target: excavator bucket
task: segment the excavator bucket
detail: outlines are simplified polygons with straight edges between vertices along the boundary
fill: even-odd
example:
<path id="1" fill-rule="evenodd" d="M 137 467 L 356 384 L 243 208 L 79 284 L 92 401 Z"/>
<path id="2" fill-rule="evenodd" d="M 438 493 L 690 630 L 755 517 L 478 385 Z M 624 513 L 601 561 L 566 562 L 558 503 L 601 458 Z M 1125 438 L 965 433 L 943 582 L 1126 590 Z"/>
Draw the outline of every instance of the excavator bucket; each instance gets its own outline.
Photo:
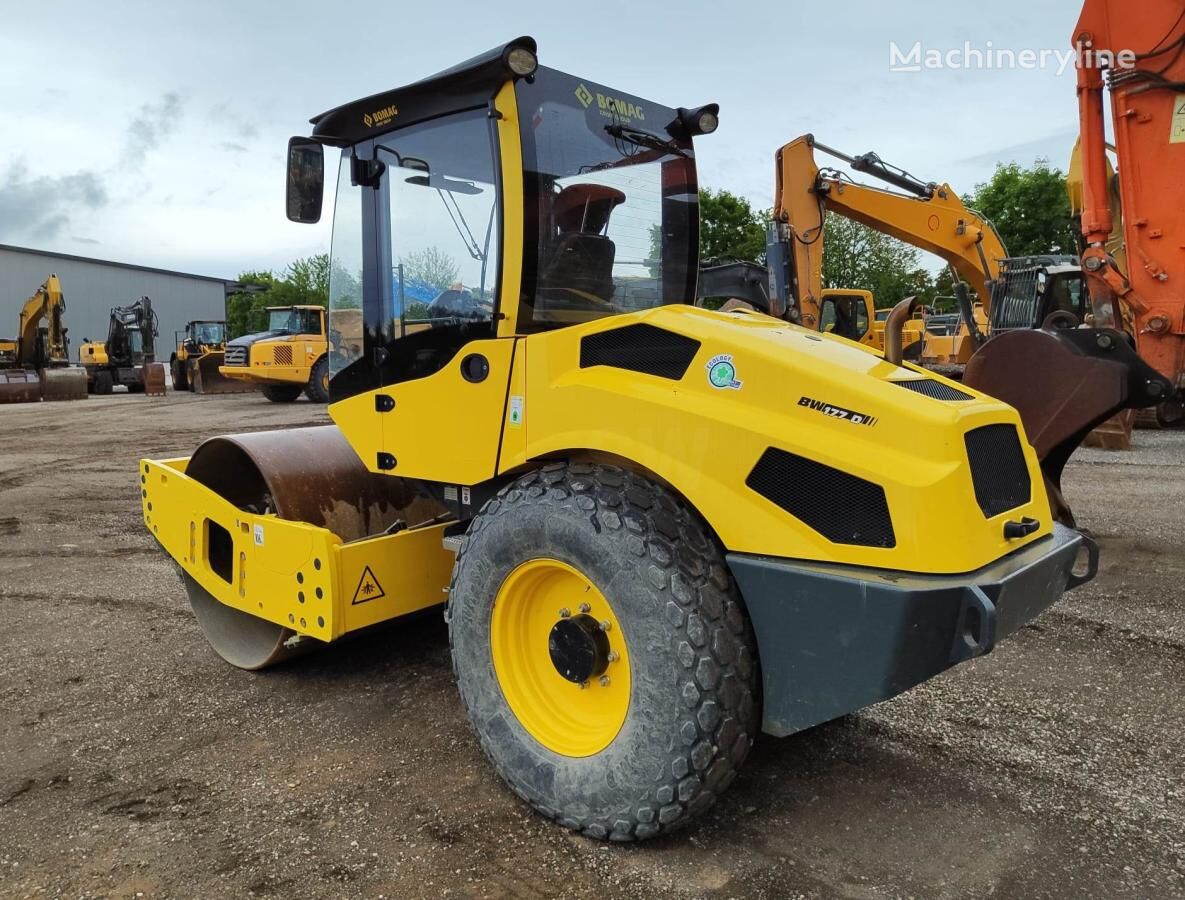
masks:
<path id="1" fill-rule="evenodd" d="M 166 395 L 166 369 L 163 363 L 154 362 L 145 364 L 142 369 L 142 379 L 145 396 L 152 396 L 161 397 Z"/>
<path id="2" fill-rule="evenodd" d="M 1121 412 L 1153 406 L 1171 393 L 1172 384 L 1140 358 L 1122 333 L 1109 329 L 1048 329 L 1008 331 L 987 341 L 968 361 L 963 380 L 966 385 L 1003 401 L 1017 409 L 1042 467 L 1054 519 L 1073 527 L 1073 514 L 1061 491 L 1061 475 L 1067 460 L 1095 428 Z"/>
<path id="3" fill-rule="evenodd" d="M 225 355 L 222 351 L 215 351 L 202 355 L 190 369 L 190 376 L 194 394 L 221 394 L 252 392 L 257 389 L 249 382 L 241 382 L 226 378 L 219 371 L 219 367 L 224 365 Z"/>
<path id="4" fill-rule="evenodd" d="M 86 369 L 78 366 L 68 366 L 59 368 L 47 368 L 40 371 L 40 387 L 44 401 L 61 401 L 86 399 L 88 395 Z"/>
<path id="5" fill-rule="evenodd" d="M 40 379 L 36 371 L 21 369 L 0 370 L 0 403 L 40 402 L 41 397 L 41 388 Z"/>

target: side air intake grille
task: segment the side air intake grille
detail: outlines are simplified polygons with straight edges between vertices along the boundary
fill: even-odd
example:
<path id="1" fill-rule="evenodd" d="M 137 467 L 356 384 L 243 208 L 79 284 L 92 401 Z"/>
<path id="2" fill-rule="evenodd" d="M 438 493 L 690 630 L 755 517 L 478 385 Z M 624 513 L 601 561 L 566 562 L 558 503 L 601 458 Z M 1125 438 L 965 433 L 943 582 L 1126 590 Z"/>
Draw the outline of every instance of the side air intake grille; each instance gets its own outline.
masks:
<path id="1" fill-rule="evenodd" d="M 892 382 L 899 386 L 937 400 L 953 402 L 973 400 L 973 396 L 943 383 L 929 379 L 918 379 L 914 380 Z"/>
<path id="2" fill-rule="evenodd" d="M 293 352 L 291 344 L 281 344 L 274 347 L 273 359 L 275 364 L 281 366 L 291 366 L 293 363 Z"/>
<path id="3" fill-rule="evenodd" d="M 684 376 L 700 346 L 700 342 L 645 323 L 638 323 L 587 336 L 581 340 L 580 367 L 607 366 L 678 380 Z"/>
<path id="4" fill-rule="evenodd" d="M 1027 503 L 1031 497 L 1031 486 L 1029 474 L 1018 434 L 1014 426 L 1007 424 L 994 424 L 975 429 L 965 434 L 965 441 L 977 501 L 985 517 L 990 518 Z"/>
<path id="5" fill-rule="evenodd" d="M 748 486 L 834 543 L 852 545 L 891 548 L 895 546 L 895 536 L 884 490 L 879 485 L 807 458 L 770 447 L 764 453 L 746 480 Z"/>

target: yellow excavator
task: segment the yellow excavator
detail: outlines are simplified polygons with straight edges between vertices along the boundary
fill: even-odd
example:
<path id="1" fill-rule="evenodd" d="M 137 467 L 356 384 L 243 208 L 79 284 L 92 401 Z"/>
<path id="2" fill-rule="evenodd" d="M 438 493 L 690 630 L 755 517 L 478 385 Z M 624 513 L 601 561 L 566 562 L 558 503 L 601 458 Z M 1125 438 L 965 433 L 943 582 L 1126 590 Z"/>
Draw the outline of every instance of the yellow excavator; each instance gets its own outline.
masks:
<path id="1" fill-rule="evenodd" d="M 958 320 L 940 319 L 927 329 L 924 319 L 912 318 L 917 325 L 917 358 L 928 367 L 946 367 L 952 375 L 962 368 L 990 333 L 1022 328 L 1075 327 L 1085 319 L 1089 305 L 1076 257 L 1066 255 L 1010 258 L 994 225 L 965 205 L 950 185 L 922 181 L 871 152 L 855 157 L 824 145 L 808 133 L 786 144 L 776 153 L 775 241 L 771 276 L 780 282 L 773 291 L 792 300 L 804 325 L 822 327 L 837 315 L 828 309 L 837 299 L 860 292 L 822 289 L 823 236 L 827 214 L 838 214 L 942 258 L 952 271 L 959 308 Z M 852 170 L 876 178 L 895 190 L 856 182 L 838 170 L 817 165 L 816 150 L 847 163 Z M 842 336 L 876 343 L 872 327 L 860 335 L 858 322 Z"/>
<path id="2" fill-rule="evenodd" d="M 85 369 L 70 365 L 68 336 L 64 318 L 65 302 L 60 281 L 56 273 L 51 275 L 23 305 L 19 319 L 19 332 L 16 338 L 0 340 L 0 403 L 85 399 L 87 395 L 87 374 Z"/>
<path id="3" fill-rule="evenodd" d="M 718 106 L 673 107 L 538 64 L 536 41 L 526 36 L 408 85 L 348 103 L 313 118 L 312 135 L 289 140 L 286 210 L 293 222 L 321 219 L 325 147 L 338 149 L 329 310 L 353 314 L 361 327 L 330 356 L 330 426 L 212 437 L 191 454 L 139 462 L 143 525 L 179 567 L 191 607 L 214 650 L 234 666 L 258 670 L 371 626 L 444 605 L 460 701 L 496 773 L 541 815 L 596 839 L 647 839 L 688 824 L 733 783 L 758 731 L 783 737 L 903 692 L 952 666 L 980 657 L 1096 572 L 1098 552 L 1088 537 L 1055 521 L 1038 460 L 1012 407 L 904 361 L 899 330 L 908 304 L 887 322 L 885 353 L 771 315 L 699 309 L 697 140 L 717 129 Z M 460 298 L 426 315 L 402 304 L 398 258 L 429 252 L 455 266 Z"/>

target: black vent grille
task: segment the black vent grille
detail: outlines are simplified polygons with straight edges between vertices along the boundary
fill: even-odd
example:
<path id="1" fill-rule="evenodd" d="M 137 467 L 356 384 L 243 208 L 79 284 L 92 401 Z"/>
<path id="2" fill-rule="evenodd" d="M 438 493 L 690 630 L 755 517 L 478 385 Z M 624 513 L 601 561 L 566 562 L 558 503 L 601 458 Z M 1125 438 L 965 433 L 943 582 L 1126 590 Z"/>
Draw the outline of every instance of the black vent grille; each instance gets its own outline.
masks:
<path id="1" fill-rule="evenodd" d="M 943 383 L 929 379 L 918 379 L 914 380 L 892 382 L 904 388 L 937 400 L 953 402 L 974 400 L 973 396 Z"/>
<path id="2" fill-rule="evenodd" d="M 700 347 L 699 341 L 644 323 L 637 323 L 584 337 L 581 342 L 580 367 L 607 366 L 678 380 L 684 376 Z"/>
<path id="3" fill-rule="evenodd" d="M 990 518 L 1025 504 L 1031 499 L 1030 476 L 1016 428 L 1008 424 L 994 424 L 975 429 L 966 433 L 965 440 L 977 502 L 986 518 Z"/>
<path id="4" fill-rule="evenodd" d="M 884 489 L 879 485 L 805 457 L 770 447 L 764 453 L 746 480 L 748 486 L 832 542 L 840 544 L 890 548 L 895 546 L 895 536 Z"/>

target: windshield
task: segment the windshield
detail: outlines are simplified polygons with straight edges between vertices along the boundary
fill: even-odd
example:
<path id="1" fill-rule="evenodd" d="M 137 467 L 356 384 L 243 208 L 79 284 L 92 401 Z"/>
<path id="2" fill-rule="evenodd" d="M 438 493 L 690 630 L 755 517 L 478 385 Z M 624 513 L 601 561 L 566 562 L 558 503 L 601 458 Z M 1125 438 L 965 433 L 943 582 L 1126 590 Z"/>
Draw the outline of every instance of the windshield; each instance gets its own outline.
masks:
<path id="1" fill-rule="evenodd" d="M 518 325 L 521 331 L 539 330 L 694 299 L 698 261 L 698 190 L 690 140 L 674 140 L 666 129 L 676 118 L 676 111 L 541 67 L 535 78 L 516 83 L 523 148 L 525 203 L 525 246 L 538 251 L 525 253 Z"/>
<path id="2" fill-rule="evenodd" d="M 211 344 L 220 343 L 225 340 L 225 324 L 220 322 L 211 322 L 209 323 L 197 323 L 195 326 L 195 338 L 198 343 L 205 344 Z"/>
<path id="3" fill-rule="evenodd" d="M 306 309 L 275 309 L 269 311 L 269 319 L 268 330 L 290 334 L 318 334 L 320 330 L 319 311 Z"/>

